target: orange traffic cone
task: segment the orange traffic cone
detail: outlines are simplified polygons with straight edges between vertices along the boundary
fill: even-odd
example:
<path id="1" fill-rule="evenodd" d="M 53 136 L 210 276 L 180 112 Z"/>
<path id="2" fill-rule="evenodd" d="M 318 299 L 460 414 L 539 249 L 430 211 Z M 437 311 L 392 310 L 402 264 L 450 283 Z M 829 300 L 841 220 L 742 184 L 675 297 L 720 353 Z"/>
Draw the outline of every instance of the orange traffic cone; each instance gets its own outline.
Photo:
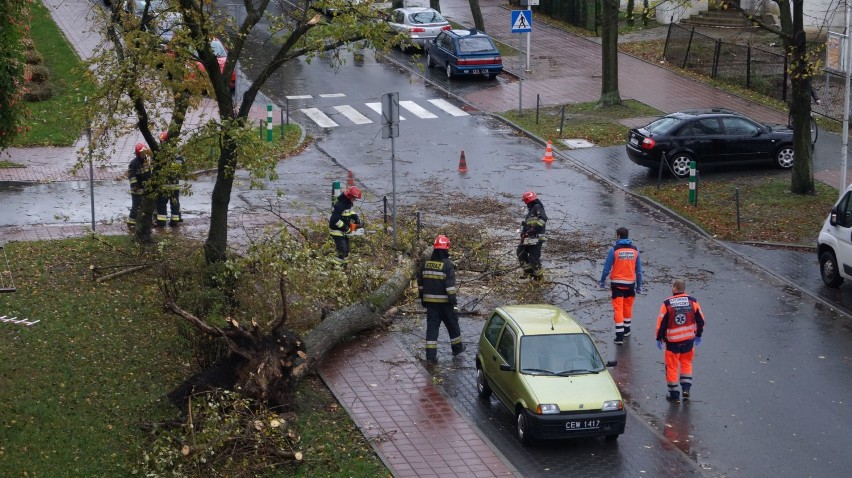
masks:
<path id="1" fill-rule="evenodd" d="M 464 151 L 462 149 L 460 156 L 458 168 L 459 173 L 466 173 L 468 170 L 466 162 L 465 155 Z"/>
<path id="2" fill-rule="evenodd" d="M 548 139 L 545 154 L 542 160 L 549 163 L 553 161 L 553 156 L 552 143 L 550 139 Z"/>
<path id="3" fill-rule="evenodd" d="M 354 178 L 353 174 L 351 170 L 348 171 L 347 186 L 354 186 Z"/>

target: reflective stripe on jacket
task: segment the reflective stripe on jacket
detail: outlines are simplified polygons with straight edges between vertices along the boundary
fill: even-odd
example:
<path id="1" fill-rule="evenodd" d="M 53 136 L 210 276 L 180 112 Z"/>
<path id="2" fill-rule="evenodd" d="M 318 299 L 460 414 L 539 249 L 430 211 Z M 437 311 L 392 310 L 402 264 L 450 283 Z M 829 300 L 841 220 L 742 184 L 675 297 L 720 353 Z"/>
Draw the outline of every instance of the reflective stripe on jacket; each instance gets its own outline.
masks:
<path id="1" fill-rule="evenodd" d="M 657 325 L 656 340 L 664 340 L 668 343 L 679 343 L 693 340 L 696 336 L 700 337 L 703 332 L 704 320 L 700 305 L 694 297 L 681 293 L 670 297 L 664 301 L 660 309 L 660 313 L 657 319 Z"/>
<path id="2" fill-rule="evenodd" d="M 455 278 L 455 268 L 450 259 L 446 258 L 442 260 L 427 260 L 417 276 L 420 301 L 425 305 L 429 303 L 438 304 L 443 303 L 456 304 L 456 296 L 457 290 Z"/>
<path id="3" fill-rule="evenodd" d="M 619 239 L 609 251 L 604 264 L 604 268 L 599 282 L 603 285 L 608 275 L 612 285 L 622 285 L 627 286 L 634 285 L 640 289 L 642 285 L 642 273 L 641 260 L 639 252 L 630 239 Z"/>

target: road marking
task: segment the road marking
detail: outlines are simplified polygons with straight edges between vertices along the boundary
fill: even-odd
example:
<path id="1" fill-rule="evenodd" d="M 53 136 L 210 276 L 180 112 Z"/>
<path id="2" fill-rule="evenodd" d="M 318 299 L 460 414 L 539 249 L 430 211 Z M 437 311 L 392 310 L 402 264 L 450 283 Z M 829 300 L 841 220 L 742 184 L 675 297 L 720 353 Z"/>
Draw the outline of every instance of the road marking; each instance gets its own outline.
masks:
<path id="1" fill-rule="evenodd" d="M 340 126 L 330 118 L 323 113 L 317 108 L 308 108 L 299 110 L 301 111 L 312 120 L 319 126 L 325 128 L 338 127 L 336 126 Z"/>
<path id="2" fill-rule="evenodd" d="M 345 94 L 341 93 L 335 93 L 331 94 L 320 94 L 319 97 L 324 98 L 330 98 L 345 97 Z"/>
<path id="3" fill-rule="evenodd" d="M 427 101 L 444 111 L 453 116 L 468 116 L 469 114 L 461 109 L 455 106 L 443 99 L 431 99 Z"/>
<path id="4" fill-rule="evenodd" d="M 334 108 L 355 124 L 367 124 L 372 123 L 372 120 L 363 115 L 350 105 L 341 105 L 339 106 L 335 106 Z"/>
<path id="5" fill-rule="evenodd" d="M 437 116 L 425 109 L 421 107 L 412 101 L 400 101 L 400 106 L 401 106 L 413 114 L 421 118 L 426 119 L 432 119 L 437 118 Z"/>
<path id="6" fill-rule="evenodd" d="M 291 96 L 286 96 L 287 99 L 294 100 L 307 99 L 311 99 L 313 98 L 312 95 L 295 95 Z"/>
<path id="7" fill-rule="evenodd" d="M 373 102 L 371 103 L 366 103 L 366 105 L 380 115 L 382 114 L 382 107 L 380 102 Z M 405 118 L 404 117 L 400 115 L 400 121 L 405 120 Z"/>

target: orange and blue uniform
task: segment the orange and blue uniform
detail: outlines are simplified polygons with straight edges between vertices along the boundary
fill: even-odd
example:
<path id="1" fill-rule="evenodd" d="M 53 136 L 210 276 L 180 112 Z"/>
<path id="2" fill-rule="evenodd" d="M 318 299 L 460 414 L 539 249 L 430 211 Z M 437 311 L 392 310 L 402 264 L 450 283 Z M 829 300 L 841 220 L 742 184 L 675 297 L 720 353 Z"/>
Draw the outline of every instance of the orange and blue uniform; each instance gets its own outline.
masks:
<path id="1" fill-rule="evenodd" d="M 621 343 L 624 337 L 630 335 L 633 306 L 636 292 L 641 291 L 642 281 L 642 266 L 639 251 L 629 238 L 618 239 L 607 255 L 599 283 L 600 288 L 605 287 L 606 277 L 610 276 L 611 299 L 614 312 L 613 316 L 616 330 L 616 343 Z"/>
<path id="2" fill-rule="evenodd" d="M 670 297 L 663 302 L 657 319 L 656 334 L 656 340 L 666 343 L 665 357 L 666 379 L 669 393 L 669 397 L 676 400 L 680 398 L 680 393 L 677 389 L 679 384 L 684 393 L 684 397 L 688 397 L 692 385 L 694 349 L 696 339 L 700 339 L 703 333 L 705 322 L 701 307 L 695 298 L 685 293 L 679 293 Z"/>

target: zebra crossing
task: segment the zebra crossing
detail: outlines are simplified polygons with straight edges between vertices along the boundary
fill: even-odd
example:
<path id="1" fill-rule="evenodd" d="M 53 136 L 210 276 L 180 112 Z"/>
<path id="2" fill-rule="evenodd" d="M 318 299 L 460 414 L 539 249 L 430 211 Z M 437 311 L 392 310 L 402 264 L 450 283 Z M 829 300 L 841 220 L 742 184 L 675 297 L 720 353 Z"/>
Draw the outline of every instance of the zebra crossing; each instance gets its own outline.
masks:
<path id="1" fill-rule="evenodd" d="M 359 125 L 372 124 L 380 122 L 379 118 L 372 119 L 362 112 L 381 114 L 381 102 L 368 102 L 363 104 L 364 108 L 359 110 L 360 106 L 348 104 L 325 107 L 310 107 L 298 108 L 303 114 L 321 128 L 333 128 L 341 126 L 342 119 L 348 120 L 348 124 Z M 464 110 L 443 99 L 438 98 L 425 100 L 429 105 L 423 106 L 414 101 L 404 100 L 399 102 L 400 108 L 406 114 L 400 114 L 400 120 L 406 120 L 407 115 L 412 118 L 425 119 L 438 119 L 440 114 L 445 114 L 454 117 L 470 116 Z M 288 101 L 295 100 L 311 100 L 315 97 L 311 95 L 295 95 L 287 97 Z M 343 98 L 346 94 L 337 93 L 316 95 L 319 98 Z"/>

